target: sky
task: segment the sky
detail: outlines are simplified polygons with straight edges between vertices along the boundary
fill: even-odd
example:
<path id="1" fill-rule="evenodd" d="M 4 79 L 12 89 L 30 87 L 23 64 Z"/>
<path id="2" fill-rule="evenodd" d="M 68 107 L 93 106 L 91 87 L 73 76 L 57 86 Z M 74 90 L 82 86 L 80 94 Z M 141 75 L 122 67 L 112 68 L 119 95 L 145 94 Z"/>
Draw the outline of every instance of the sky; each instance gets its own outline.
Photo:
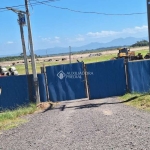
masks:
<path id="1" fill-rule="evenodd" d="M 46 0 L 30 0 L 30 16 L 32 32 L 34 48 L 34 50 L 56 47 L 83 46 L 92 42 L 96 42 L 105 43 L 117 38 L 135 37 L 140 38 L 148 37 L 147 15 L 147 11 L 146 0 L 82 0 L 59 0 L 52 2 L 45 2 Z M 0 7 L 0 55 L 8 55 L 13 54 L 22 53 L 22 49 L 20 33 L 20 29 L 17 20 L 18 16 L 10 10 L 6 11 L 2 8 L 8 7 L 24 5 L 24 0 L 1 0 Z M 28 41 L 27 26 L 23 26 L 24 30 L 27 52 L 28 50 Z M 142 13 L 144 14 L 124 15 L 107 15 L 99 14 L 97 13 L 114 14 L 123 14 Z M 46 5 L 42 4 L 36 5 L 37 1 L 42 2 L 48 4 Z M 16 7 L 16 9 L 25 10 L 24 6 Z M 81 11 L 80 13 L 68 10 L 62 8 L 66 8 L 77 11 Z M 82 12 L 97 12 L 95 13 L 81 13 Z"/>

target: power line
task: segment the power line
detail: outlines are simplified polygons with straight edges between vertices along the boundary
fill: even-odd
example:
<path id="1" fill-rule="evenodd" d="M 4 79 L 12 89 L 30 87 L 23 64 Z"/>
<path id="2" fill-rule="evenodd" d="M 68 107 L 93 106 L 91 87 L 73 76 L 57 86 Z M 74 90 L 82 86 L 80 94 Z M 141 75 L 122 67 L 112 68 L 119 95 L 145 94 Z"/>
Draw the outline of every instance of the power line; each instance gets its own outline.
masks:
<path id="1" fill-rule="evenodd" d="M 117 16 L 121 16 L 126 15 L 124 16 L 131 15 L 142 15 L 147 13 L 145 12 L 143 12 L 139 13 L 141 12 L 132 13 L 118 14 L 110 14 L 112 13 L 108 14 L 110 13 L 95 12 L 89 12 L 77 10 L 75 10 L 68 8 L 61 7 L 55 6 L 49 4 L 45 4 L 47 3 L 41 1 L 41 2 L 37 0 L 35 0 L 35 1 L 44 5 L 48 5 L 47 6 L 55 8 L 60 9 L 66 10 L 79 13 L 92 14 L 102 15 Z"/>
<path id="2" fill-rule="evenodd" d="M 29 3 L 33 11 L 33 7 L 30 1 L 29 2 Z"/>
<path id="3" fill-rule="evenodd" d="M 17 8 L 25 8 L 25 6 L 23 5 L 17 5 L 15 6 L 8 6 L 8 7 Z M 30 3 L 30 5 L 34 6 L 38 5 L 42 5 L 38 2 L 32 2 L 34 3 Z M 6 8 L 6 7 L 2 7 L 4 8 L 0 8 L 0 12 L 8 11 Z M 48 3 L 50 2 L 50 0 L 45 0 L 47 1 L 43 1 L 41 2 Z M 35 0 L 33 0 L 33 1 L 34 1 Z"/>
<path id="4" fill-rule="evenodd" d="M 112 16 L 123 16 L 138 15 L 142 15 L 148 13 L 146 12 L 140 12 L 130 13 L 118 14 L 106 13 L 100 12 L 96 12 L 92 11 L 92 12 L 76 10 L 68 8 L 56 6 L 54 6 L 46 3 L 57 1 L 58 0 L 49 0 L 43 1 L 33 0 L 29 0 L 32 1 L 36 1 L 32 3 L 31 1 L 30 5 L 34 6 L 39 5 L 46 5 L 53 8 L 59 9 L 66 10 L 78 13 L 91 14 L 103 15 Z M 0 12 L 9 11 L 5 8 L 0 8 Z M 19 7 L 20 8 L 25 6 L 23 5 L 18 5 L 16 6 L 9 6 L 11 7 L 15 7 L 15 8 Z"/>
<path id="5" fill-rule="evenodd" d="M 16 7 L 25 6 L 23 5 L 19 5 L 15 6 L 9 6 L 12 7 Z M 0 8 L 0 10 L 5 10 L 6 9 L 7 10 L 5 6 L 4 8 Z"/>

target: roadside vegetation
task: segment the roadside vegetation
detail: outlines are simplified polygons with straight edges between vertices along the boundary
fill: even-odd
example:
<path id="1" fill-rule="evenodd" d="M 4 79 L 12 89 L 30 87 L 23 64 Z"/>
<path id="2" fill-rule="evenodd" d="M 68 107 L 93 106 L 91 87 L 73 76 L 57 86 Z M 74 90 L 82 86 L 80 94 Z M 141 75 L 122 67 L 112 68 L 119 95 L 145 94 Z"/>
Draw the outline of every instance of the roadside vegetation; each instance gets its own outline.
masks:
<path id="1" fill-rule="evenodd" d="M 28 106 L 20 107 L 14 110 L 7 110 L 0 112 L 0 130 L 5 130 L 10 129 L 19 125 L 23 123 L 27 122 L 27 120 L 22 118 L 22 116 L 29 114 L 30 114 L 34 113 L 37 109 L 36 104 L 31 104 Z"/>
<path id="2" fill-rule="evenodd" d="M 140 109 L 148 111 L 150 111 L 150 93 L 142 94 L 134 93 L 136 94 L 134 94 L 129 93 L 121 97 L 120 98 L 121 101 L 126 101 L 126 104 L 137 108 Z"/>

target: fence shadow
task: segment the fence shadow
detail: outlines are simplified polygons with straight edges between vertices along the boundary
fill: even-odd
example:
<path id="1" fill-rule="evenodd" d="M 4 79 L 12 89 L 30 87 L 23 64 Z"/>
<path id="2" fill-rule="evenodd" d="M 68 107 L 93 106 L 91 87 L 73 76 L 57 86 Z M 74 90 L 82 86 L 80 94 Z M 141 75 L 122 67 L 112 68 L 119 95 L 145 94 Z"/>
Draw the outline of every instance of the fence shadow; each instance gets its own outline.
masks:
<path id="1" fill-rule="evenodd" d="M 89 104 L 77 106 L 75 106 L 76 108 L 74 109 L 81 109 L 86 108 L 99 107 L 103 105 L 112 105 L 117 104 L 126 103 L 134 100 L 139 97 L 137 96 L 135 96 L 131 98 L 124 101 L 111 103 L 101 103 L 93 104 Z"/>
<path id="2" fill-rule="evenodd" d="M 69 106 L 63 105 L 57 108 L 54 108 L 52 104 L 51 103 L 50 107 L 43 111 L 43 113 L 49 110 L 54 110 L 59 109 L 61 111 L 65 111 L 65 109 L 70 109 L 74 108 L 75 109 L 79 109 L 90 108 L 99 107 L 103 105 L 114 105 L 118 104 L 125 103 L 132 101 L 134 101 L 136 98 L 144 96 L 145 95 L 140 95 L 142 96 L 135 96 L 129 99 L 122 101 L 117 102 L 103 103 L 96 103 L 96 104 L 91 102 L 93 101 L 91 99 L 89 104 L 88 104 L 76 106 Z"/>

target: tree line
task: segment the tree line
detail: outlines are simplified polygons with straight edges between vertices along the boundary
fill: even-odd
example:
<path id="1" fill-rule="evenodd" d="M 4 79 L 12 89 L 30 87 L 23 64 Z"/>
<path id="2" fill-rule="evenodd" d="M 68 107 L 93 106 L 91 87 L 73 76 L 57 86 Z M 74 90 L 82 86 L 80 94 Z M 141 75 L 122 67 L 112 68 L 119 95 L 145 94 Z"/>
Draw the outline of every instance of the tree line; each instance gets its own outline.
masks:
<path id="1" fill-rule="evenodd" d="M 149 46 L 149 42 L 147 40 L 141 40 L 143 41 L 138 41 L 134 44 L 130 46 L 132 47 L 138 47 L 145 46 Z"/>

